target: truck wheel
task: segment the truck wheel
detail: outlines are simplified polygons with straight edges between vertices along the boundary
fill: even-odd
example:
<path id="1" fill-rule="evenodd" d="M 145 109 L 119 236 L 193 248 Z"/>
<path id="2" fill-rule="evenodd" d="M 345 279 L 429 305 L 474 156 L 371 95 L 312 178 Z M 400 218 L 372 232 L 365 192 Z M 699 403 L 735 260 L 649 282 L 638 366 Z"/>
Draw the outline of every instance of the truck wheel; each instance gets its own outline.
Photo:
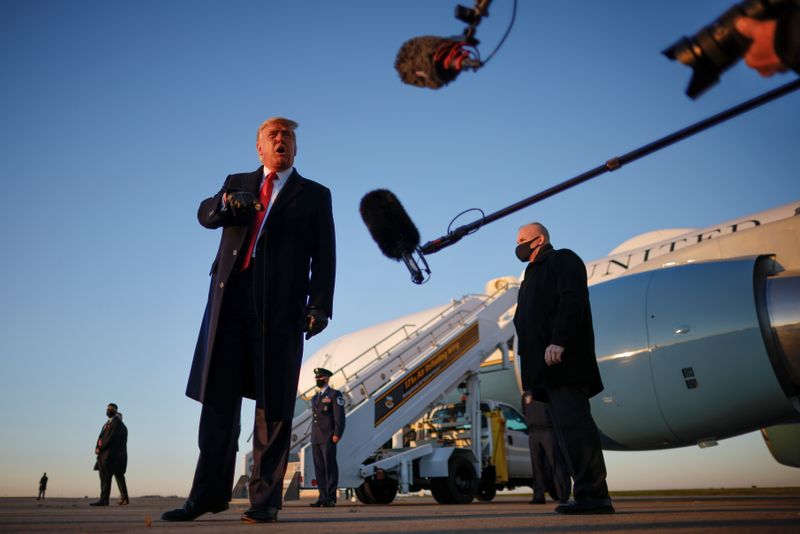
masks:
<path id="1" fill-rule="evenodd" d="M 473 500 L 478 490 L 479 481 L 472 464 L 465 456 L 453 454 L 448 461 L 448 476 L 431 478 L 431 492 L 436 501 L 441 504 L 468 504 Z"/>
<path id="2" fill-rule="evenodd" d="M 390 504 L 396 497 L 398 489 L 398 482 L 394 479 L 390 478 L 386 478 L 382 480 L 367 480 L 362 484 L 363 492 L 372 501 L 368 504 Z"/>
<path id="3" fill-rule="evenodd" d="M 483 485 L 479 486 L 478 492 L 476 496 L 477 500 L 481 501 L 486 502 L 492 501 L 495 497 L 497 492 L 497 487 L 493 484 L 489 485 Z"/>
<path id="4" fill-rule="evenodd" d="M 369 495 L 365 494 L 365 489 L 366 483 L 364 483 L 355 489 L 355 494 L 357 498 L 361 503 L 369 505 L 370 504 L 376 504 L 372 499 L 371 494 Z"/>

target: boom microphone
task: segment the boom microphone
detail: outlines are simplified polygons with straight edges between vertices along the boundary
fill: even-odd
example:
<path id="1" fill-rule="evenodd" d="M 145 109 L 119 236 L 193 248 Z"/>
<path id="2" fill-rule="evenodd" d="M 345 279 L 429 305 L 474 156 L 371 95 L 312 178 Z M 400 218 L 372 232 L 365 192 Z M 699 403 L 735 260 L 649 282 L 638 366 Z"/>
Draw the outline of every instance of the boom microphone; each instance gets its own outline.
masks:
<path id="1" fill-rule="evenodd" d="M 437 89 L 455 80 L 462 70 L 469 69 L 478 70 L 482 65 L 475 48 L 470 42 L 463 38 L 446 38 L 431 36 L 424 36 L 410 39 L 403 44 L 398 53 L 395 63 L 395 67 L 402 81 L 407 84 L 422 87 Z"/>
<path id="2" fill-rule="evenodd" d="M 395 195 L 386 189 L 378 189 L 368 193 L 362 198 L 359 211 L 368 230 L 384 255 L 398 261 L 402 260 L 410 271 L 413 283 L 422 284 L 425 280 L 425 274 L 431 274 L 427 264 L 419 249 L 420 236 L 416 227 Z M 414 257 L 414 253 L 418 254 L 422 269 Z"/>

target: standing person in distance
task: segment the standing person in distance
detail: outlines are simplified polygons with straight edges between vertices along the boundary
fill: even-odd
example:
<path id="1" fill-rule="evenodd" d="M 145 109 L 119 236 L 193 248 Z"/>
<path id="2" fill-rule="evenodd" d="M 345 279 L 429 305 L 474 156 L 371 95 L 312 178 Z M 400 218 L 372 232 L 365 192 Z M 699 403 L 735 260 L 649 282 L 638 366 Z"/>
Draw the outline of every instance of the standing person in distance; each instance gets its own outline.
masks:
<path id="1" fill-rule="evenodd" d="M 94 470 L 98 470 L 101 483 L 101 494 L 98 501 L 90 503 L 90 506 L 109 506 L 112 476 L 116 480 L 120 494 L 119 505 L 129 505 L 129 498 L 124 474 L 127 466 L 127 439 L 128 433 L 127 428 L 122 421 L 122 415 L 118 411 L 118 407 L 114 402 L 107 405 L 106 415 L 108 419 L 102 428 L 96 444 L 95 451 L 97 458 Z"/>
<path id="2" fill-rule="evenodd" d="M 341 438 L 345 428 L 345 418 L 344 399 L 341 392 L 328 386 L 332 372 L 324 368 L 314 368 L 316 385 L 319 389 L 312 399 L 312 410 L 313 416 L 312 423 L 311 440 L 315 474 L 319 491 L 319 498 L 309 506 L 316 507 L 334 507 L 336 502 L 338 482 L 337 445 Z"/>
<path id="3" fill-rule="evenodd" d="M 203 228 L 222 229 L 220 245 L 211 268 L 211 284 L 186 391 L 187 396 L 202 403 L 198 441 L 200 452 L 189 497 L 182 507 L 163 513 L 164 521 L 191 521 L 208 512 L 217 513 L 227 509 L 232 493 L 243 396 L 256 400 L 253 437 L 253 472 L 248 486 L 251 505 L 240 518 L 248 523 L 275 522 L 282 503 L 282 489 L 291 440 L 291 428 L 303 350 L 303 331 L 306 339 L 323 331 L 332 313 L 335 270 L 335 238 L 330 189 L 301 176 L 293 166 L 297 148 L 295 132 L 298 123 L 278 116 L 265 120 L 257 130 L 256 148 L 263 165 L 253 172 L 228 175 L 219 193 L 201 202 L 197 217 Z"/>
<path id="4" fill-rule="evenodd" d="M 550 243 L 549 232 L 541 223 L 531 223 L 520 228 L 517 235 L 516 257 L 528 264 L 519 291 L 514 323 L 517 332 L 523 388 L 535 398 L 549 403 L 555 432 L 573 479 L 574 502 L 558 505 L 556 512 L 564 514 L 605 514 L 614 512 L 606 481 L 606 472 L 599 431 L 591 415 L 589 399 L 604 389 L 595 355 L 593 328 L 585 265 L 575 253 L 568 249 L 554 249 Z"/>
<path id="5" fill-rule="evenodd" d="M 45 471 L 40 479 L 39 484 L 39 492 L 36 500 L 44 500 L 47 486 L 48 478 Z"/>

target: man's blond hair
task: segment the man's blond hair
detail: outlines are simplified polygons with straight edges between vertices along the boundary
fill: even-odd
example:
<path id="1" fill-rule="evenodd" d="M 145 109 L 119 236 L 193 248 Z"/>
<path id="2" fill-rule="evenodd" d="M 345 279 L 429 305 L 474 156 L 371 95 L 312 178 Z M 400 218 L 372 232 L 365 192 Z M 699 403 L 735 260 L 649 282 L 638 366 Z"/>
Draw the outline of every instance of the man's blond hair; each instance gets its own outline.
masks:
<path id="1" fill-rule="evenodd" d="M 263 130 L 272 124 L 278 124 L 284 126 L 288 128 L 292 131 L 292 135 L 294 136 L 294 130 L 299 126 L 297 122 L 283 117 L 270 117 L 263 122 L 260 126 L 257 131 L 257 143 L 260 139 L 260 135 Z"/>

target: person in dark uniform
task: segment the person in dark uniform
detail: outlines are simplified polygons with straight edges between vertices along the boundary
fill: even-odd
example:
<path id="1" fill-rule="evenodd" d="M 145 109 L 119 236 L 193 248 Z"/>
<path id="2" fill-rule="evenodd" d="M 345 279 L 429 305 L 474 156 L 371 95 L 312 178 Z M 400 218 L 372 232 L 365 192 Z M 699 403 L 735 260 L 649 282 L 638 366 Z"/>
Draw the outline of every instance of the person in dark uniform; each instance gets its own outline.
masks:
<path id="1" fill-rule="evenodd" d="M 282 490 L 291 441 L 291 429 L 303 352 L 303 332 L 306 340 L 324 330 L 332 313 L 335 273 L 335 236 L 330 189 L 301 176 L 293 166 L 297 148 L 295 132 L 298 123 L 278 116 L 265 120 L 257 130 L 256 149 L 263 165 L 254 171 L 228 175 L 219 193 L 199 203 L 198 222 L 207 229 L 222 229 L 219 249 L 211 267 L 210 287 L 186 390 L 187 396 L 202 403 L 198 435 L 199 455 L 189 496 L 182 507 L 163 513 L 164 521 L 190 521 L 206 513 L 217 513 L 228 509 L 232 494 L 243 397 L 255 399 L 253 442 L 253 470 L 248 486 L 251 507 L 240 518 L 248 523 L 275 522 L 282 503 Z"/>
<path id="2" fill-rule="evenodd" d="M 337 445 L 341 438 L 345 428 L 345 417 L 344 400 L 341 393 L 328 385 L 329 380 L 332 375 L 331 371 L 324 368 L 315 368 L 314 372 L 317 386 L 319 390 L 312 399 L 312 418 L 311 441 L 315 473 L 319 492 L 319 499 L 309 506 L 316 507 L 335 507 L 338 482 Z"/>
<path id="3" fill-rule="evenodd" d="M 606 482 L 607 475 L 599 432 L 591 414 L 589 399 L 604 389 L 596 358 L 592 318 L 585 265 L 575 253 L 568 249 L 553 249 L 547 229 L 539 223 L 531 223 L 520 228 L 517 235 L 516 257 L 528 264 L 519 291 L 514 323 L 517 334 L 523 389 L 530 391 L 535 399 L 548 402 L 555 433 L 573 479 L 574 502 L 557 506 L 555 512 L 565 514 L 600 514 L 615 513 Z"/>
<path id="4" fill-rule="evenodd" d="M 101 494 L 98 501 L 90 503 L 91 506 L 108 506 L 111 488 L 111 480 L 113 476 L 116 480 L 120 494 L 119 505 L 129 505 L 129 500 L 125 477 L 127 462 L 127 428 L 122 421 L 122 417 L 116 404 L 110 403 L 107 407 L 106 414 L 108 421 L 103 425 L 95 447 L 97 457 L 95 468 L 99 473 L 101 484 Z"/>
<path id="5" fill-rule="evenodd" d="M 530 391 L 524 391 L 522 398 L 523 414 L 528 425 L 529 445 L 533 478 L 533 497 L 529 504 L 545 504 L 545 490 L 549 492 L 552 498 L 563 504 L 568 502 L 571 491 L 571 483 L 567 467 L 563 456 L 558 446 L 554 432 L 548 404 L 534 399 Z"/>
<path id="6" fill-rule="evenodd" d="M 45 498 L 45 494 L 47 486 L 48 478 L 45 471 L 40 479 L 39 484 L 39 492 L 36 500 L 42 500 Z"/>

